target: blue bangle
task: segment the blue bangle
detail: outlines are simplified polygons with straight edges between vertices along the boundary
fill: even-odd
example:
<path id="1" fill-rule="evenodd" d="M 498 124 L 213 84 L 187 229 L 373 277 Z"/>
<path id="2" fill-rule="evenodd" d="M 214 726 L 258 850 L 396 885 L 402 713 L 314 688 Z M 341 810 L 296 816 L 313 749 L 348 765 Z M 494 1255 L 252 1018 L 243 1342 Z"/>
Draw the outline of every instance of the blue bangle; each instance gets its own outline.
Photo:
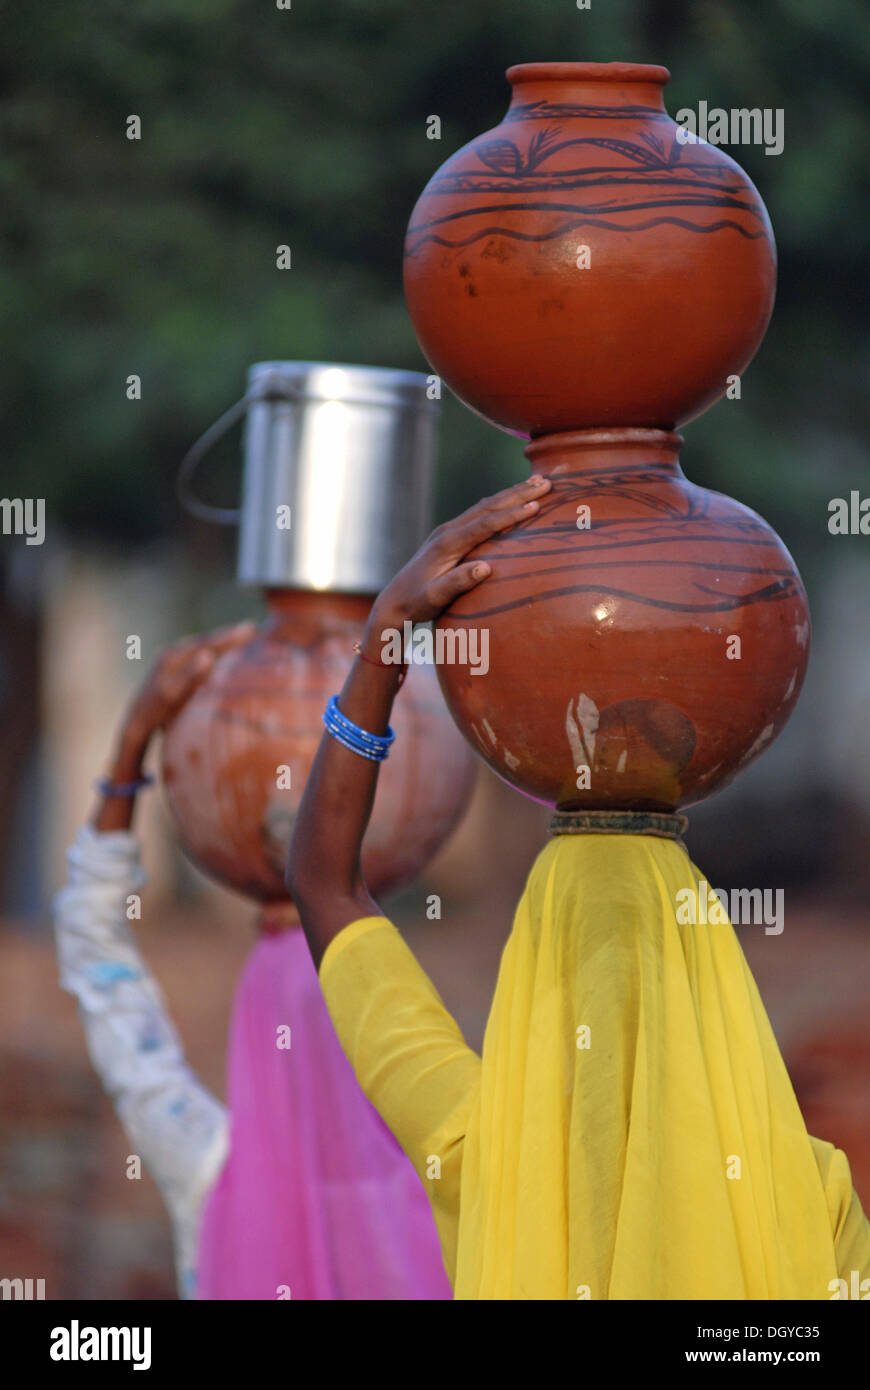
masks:
<path id="1" fill-rule="evenodd" d="M 112 783 L 108 777 L 99 778 L 95 783 L 95 787 L 104 797 L 127 798 L 133 797 L 143 788 L 154 783 L 154 777 L 150 774 L 143 774 L 142 777 L 131 783 L 119 784 Z"/>
<path id="2" fill-rule="evenodd" d="M 334 695 L 329 702 L 323 716 L 323 722 L 329 734 L 345 747 L 359 755 L 374 761 L 382 761 L 388 757 L 390 748 L 395 738 L 394 731 L 388 726 L 386 735 L 380 736 L 367 732 L 348 719 L 339 709 L 337 701 L 338 697 Z"/>
<path id="3" fill-rule="evenodd" d="M 387 733 L 382 736 L 372 734 L 362 729 L 347 717 L 343 713 L 338 706 L 338 696 L 333 696 L 330 701 L 326 712 L 335 726 L 348 735 L 376 749 L 389 748 L 395 739 L 395 735 L 392 729 L 388 727 Z"/>

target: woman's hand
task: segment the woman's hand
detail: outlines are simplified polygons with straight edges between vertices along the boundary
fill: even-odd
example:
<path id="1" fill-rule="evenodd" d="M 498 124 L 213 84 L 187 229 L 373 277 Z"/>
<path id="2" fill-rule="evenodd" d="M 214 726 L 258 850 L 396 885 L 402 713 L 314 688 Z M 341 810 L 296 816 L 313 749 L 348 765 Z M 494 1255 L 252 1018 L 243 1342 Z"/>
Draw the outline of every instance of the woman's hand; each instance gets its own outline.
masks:
<path id="1" fill-rule="evenodd" d="M 153 735 L 167 725 L 209 675 L 219 657 L 226 652 L 250 641 L 256 629 L 254 623 L 246 622 L 208 635 L 187 640 L 163 651 L 124 716 L 107 774 L 108 781 L 114 786 L 134 784 L 141 779 L 144 760 Z M 92 823 L 101 832 L 126 829 L 131 825 L 135 793 L 127 796 L 104 796 L 97 806 Z"/>
<path id="2" fill-rule="evenodd" d="M 257 627 L 253 622 L 246 622 L 200 637 L 192 638 L 165 649 L 160 655 L 125 715 L 118 744 L 132 750 L 138 748 L 143 756 L 155 732 L 165 727 L 210 674 L 218 658 L 226 652 L 251 641 Z"/>
<path id="3" fill-rule="evenodd" d="M 550 478 L 534 476 L 481 501 L 453 520 L 437 528 L 420 549 L 380 594 L 373 607 L 367 630 L 369 637 L 379 640 L 381 629 L 391 627 L 401 628 L 404 621 L 424 622 L 435 618 L 461 594 L 473 588 L 489 575 L 491 568 L 485 560 L 466 561 L 465 556 L 493 535 L 526 520 L 539 509 L 540 499 L 551 487 Z"/>

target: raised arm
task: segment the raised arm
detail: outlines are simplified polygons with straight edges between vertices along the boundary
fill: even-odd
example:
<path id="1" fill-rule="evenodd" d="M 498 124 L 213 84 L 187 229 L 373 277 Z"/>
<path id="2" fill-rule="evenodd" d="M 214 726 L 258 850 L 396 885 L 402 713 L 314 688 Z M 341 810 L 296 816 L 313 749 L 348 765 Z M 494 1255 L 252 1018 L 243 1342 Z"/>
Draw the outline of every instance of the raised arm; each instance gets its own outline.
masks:
<path id="1" fill-rule="evenodd" d="M 125 716 L 91 824 L 83 826 L 68 853 L 68 879 L 53 903 L 61 986 L 76 997 L 90 1057 L 101 1082 L 112 1099 L 131 1146 L 159 1186 L 173 1220 L 181 1295 L 190 1296 L 198 1217 L 202 1199 L 223 1162 L 226 1140 L 226 1109 L 190 1069 L 159 988 L 138 951 L 127 911 L 133 895 L 139 896 L 144 883 L 138 840 L 130 830 L 138 792 L 144 783 L 143 764 L 153 736 L 194 692 L 221 652 L 251 637 L 249 624 L 208 639 L 186 643 L 163 654 Z"/>
<path id="2" fill-rule="evenodd" d="M 101 781 L 101 792 L 90 823 L 100 833 L 127 830 L 131 828 L 138 791 L 149 781 L 143 772 L 146 755 L 156 733 L 162 731 L 207 677 L 221 654 L 249 641 L 256 629 L 253 623 L 245 622 L 203 637 L 192 638 L 164 650 L 123 716 L 107 774 Z"/>
<path id="3" fill-rule="evenodd" d="M 355 660 L 338 699 L 338 711 L 361 730 L 384 737 L 404 667 L 384 662 L 385 632 L 403 629 L 404 622 L 424 622 L 436 618 L 457 596 L 484 581 L 491 569 L 484 561 L 468 562 L 464 559 L 478 544 L 532 516 L 550 485 L 549 480 L 535 476 L 478 503 L 456 519 L 436 529 L 413 558 L 385 588 L 374 603 L 361 645 L 361 657 Z M 365 758 L 325 732 L 311 770 L 296 819 L 287 865 L 287 885 L 299 910 L 314 962 L 317 967 L 329 942 L 353 919 L 380 913 L 365 884 L 360 867 L 360 853 L 375 794 L 380 762 Z"/>

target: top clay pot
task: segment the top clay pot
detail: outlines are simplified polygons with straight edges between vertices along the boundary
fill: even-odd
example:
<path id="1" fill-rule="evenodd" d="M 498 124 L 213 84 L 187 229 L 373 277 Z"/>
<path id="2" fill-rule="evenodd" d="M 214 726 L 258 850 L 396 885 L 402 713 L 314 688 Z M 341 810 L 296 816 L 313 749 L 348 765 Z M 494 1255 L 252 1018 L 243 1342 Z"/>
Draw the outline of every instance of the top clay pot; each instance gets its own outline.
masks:
<path id="1" fill-rule="evenodd" d="M 663 108 L 662 89 L 669 75 L 665 68 L 633 64 L 533 63 L 508 69 L 513 96 L 503 124 L 460 149 L 432 177 L 414 209 L 405 241 L 405 293 L 420 345 L 436 371 L 464 402 L 494 423 L 527 436 L 612 425 L 675 428 L 708 408 L 753 358 L 770 318 L 775 290 L 775 247 L 764 203 L 743 170 L 718 147 L 690 141 Z"/>

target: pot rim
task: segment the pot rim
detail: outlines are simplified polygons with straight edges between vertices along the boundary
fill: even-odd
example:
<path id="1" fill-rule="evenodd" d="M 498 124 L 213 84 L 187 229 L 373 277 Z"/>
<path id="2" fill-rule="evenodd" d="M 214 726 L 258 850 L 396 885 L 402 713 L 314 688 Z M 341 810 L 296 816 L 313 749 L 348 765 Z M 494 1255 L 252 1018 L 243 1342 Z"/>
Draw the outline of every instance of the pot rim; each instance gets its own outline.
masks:
<path id="1" fill-rule="evenodd" d="M 508 67 L 506 76 L 511 85 L 529 81 L 571 81 L 656 83 L 663 86 L 670 80 L 670 72 L 666 67 L 658 65 L 617 62 L 604 63 L 555 61 L 522 63 Z"/>

